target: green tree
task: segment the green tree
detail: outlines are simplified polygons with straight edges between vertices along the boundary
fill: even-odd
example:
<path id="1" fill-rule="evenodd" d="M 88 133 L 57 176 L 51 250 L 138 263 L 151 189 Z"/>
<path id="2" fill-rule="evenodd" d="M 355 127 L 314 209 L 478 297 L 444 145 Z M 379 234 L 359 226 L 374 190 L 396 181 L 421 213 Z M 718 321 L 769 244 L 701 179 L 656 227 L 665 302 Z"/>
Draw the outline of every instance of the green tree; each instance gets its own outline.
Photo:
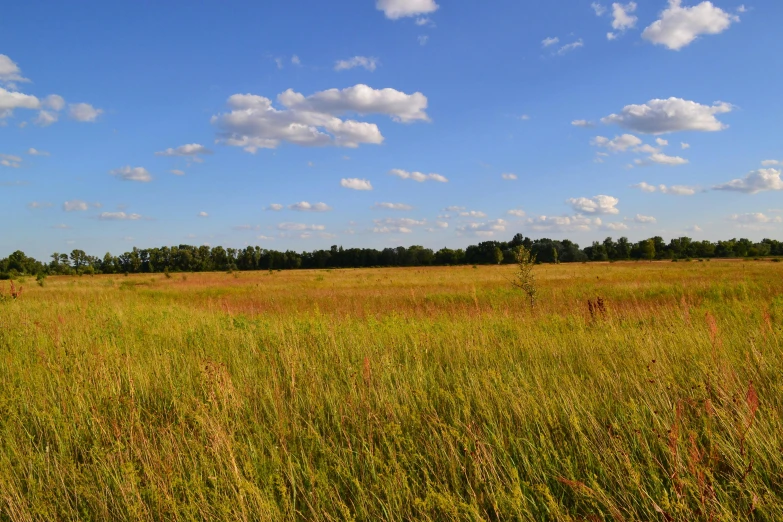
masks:
<path id="1" fill-rule="evenodd" d="M 655 259 L 656 252 L 655 243 L 653 239 L 649 239 L 644 241 L 642 245 L 642 253 L 644 258 L 650 261 Z"/>

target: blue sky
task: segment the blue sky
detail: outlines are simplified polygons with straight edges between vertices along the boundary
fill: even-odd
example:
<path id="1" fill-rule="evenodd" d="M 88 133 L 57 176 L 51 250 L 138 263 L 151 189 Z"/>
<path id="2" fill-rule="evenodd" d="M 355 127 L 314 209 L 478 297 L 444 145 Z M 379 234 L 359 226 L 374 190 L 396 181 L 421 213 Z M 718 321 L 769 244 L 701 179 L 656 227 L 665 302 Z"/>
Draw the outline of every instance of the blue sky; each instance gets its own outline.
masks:
<path id="1" fill-rule="evenodd" d="M 517 231 L 532 237 L 572 238 L 583 245 L 607 237 L 689 236 L 700 239 L 780 237 L 783 230 L 783 164 L 780 37 L 783 4 L 777 0 L 699 2 L 657 0 L 615 3 L 567 0 L 545 2 L 441 0 L 368 0 L 349 2 L 295 1 L 285 2 L 16 2 L 4 7 L 0 25 L 0 218 L 6 225 L 0 238 L 0 257 L 18 249 L 40 258 L 78 248 L 95 255 L 138 247 L 186 244 L 309 250 L 337 245 L 378 247 L 419 244 L 434 248 L 463 246 L 487 239 L 509 240 Z"/>

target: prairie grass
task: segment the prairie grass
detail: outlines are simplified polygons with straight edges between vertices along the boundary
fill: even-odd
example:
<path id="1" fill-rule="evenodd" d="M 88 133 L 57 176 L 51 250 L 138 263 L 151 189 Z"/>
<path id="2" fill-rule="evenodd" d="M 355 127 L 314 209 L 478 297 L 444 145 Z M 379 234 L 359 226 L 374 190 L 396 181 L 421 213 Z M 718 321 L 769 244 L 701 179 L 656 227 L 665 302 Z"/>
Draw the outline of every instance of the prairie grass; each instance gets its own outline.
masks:
<path id="1" fill-rule="evenodd" d="M 783 266 L 773 263 L 714 261 L 710 263 L 628 263 L 537 266 L 538 295 L 535 311 L 509 283 L 512 267 L 381 269 L 129 276 L 48 277 L 45 286 L 26 286 L 22 297 L 0 301 L 0 520 L 726 520 L 783 521 Z"/>

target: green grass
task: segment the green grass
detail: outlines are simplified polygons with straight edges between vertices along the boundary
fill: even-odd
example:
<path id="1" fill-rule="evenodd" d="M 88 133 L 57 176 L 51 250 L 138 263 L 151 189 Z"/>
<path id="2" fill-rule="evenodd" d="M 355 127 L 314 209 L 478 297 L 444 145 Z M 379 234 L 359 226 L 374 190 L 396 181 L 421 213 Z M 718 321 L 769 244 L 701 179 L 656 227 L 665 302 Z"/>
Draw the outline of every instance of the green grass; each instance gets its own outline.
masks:
<path id="1" fill-rule="evenodd" d="M 540 266 L 539 308 L 531 314 L 524 298 L 508 286 L 509 267 L 357 270 L 239 274 L 200 274 L 117 277 L 48 278 L 43 288 L 27 282 L 22 298 L 0 302 L 0 520 L 783 520 L 783 269 L 772 263 L 712 262 Z M 601 295 L 608 311 L 591 318 L 585 300 Z"/>

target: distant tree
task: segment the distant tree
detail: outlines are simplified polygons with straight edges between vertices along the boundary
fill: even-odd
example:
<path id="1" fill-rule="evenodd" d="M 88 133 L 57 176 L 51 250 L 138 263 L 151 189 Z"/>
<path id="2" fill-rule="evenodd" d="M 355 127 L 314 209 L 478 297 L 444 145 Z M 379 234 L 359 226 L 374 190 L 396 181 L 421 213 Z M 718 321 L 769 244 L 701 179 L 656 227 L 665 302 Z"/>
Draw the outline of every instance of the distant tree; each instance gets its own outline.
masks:
<path id="1" fill-rule="evenodd" d="M 642 243 L 642 253 L 644 258 L 650 261 L 655 260 L 656 252 L 655 243 L 653 239 L 648 239 Z"/>

